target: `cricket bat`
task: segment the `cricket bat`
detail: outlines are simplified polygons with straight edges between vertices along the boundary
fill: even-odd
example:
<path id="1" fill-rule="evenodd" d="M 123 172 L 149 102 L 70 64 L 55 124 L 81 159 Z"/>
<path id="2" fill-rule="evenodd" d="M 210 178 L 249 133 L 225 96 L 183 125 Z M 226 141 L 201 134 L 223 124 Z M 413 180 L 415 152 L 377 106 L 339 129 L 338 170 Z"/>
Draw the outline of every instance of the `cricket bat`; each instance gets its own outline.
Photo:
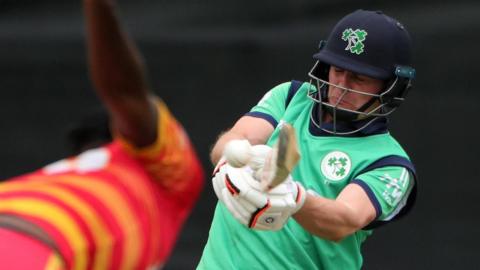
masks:
<path id="1" fill-rule="evenodd" d="M 272 150 L 271 154 L 266 158 L 260 182 L 261 188 L 265 191 L 272 189 L 283 182 L 288 176 L 300 159 L 300 154 L 299 152 L 294 128 L 290 124 L 284 123 L 281 127 L 278 139 Z"/>

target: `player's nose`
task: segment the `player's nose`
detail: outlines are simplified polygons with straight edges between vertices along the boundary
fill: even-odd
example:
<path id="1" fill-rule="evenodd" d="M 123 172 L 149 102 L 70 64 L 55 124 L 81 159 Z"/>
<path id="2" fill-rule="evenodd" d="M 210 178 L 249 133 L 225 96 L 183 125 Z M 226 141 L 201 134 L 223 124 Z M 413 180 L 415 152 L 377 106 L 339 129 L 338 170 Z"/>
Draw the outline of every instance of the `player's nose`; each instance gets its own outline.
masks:
<path id="1" fill-rule="evenodd" d="M 351 75 L 348 71 L 344 71 L 336 75 L 336 85 L 346 88 L 350 88 L 351 80 Z M 339 88 L 339 90 L 344 90 L 340 88 Z"/>

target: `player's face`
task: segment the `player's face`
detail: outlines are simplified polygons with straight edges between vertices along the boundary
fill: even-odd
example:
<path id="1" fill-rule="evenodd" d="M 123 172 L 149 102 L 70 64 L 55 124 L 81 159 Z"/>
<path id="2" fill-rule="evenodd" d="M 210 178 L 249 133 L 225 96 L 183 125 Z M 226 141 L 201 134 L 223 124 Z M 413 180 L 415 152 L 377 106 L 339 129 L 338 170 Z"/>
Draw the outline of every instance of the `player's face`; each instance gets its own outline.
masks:
<path id="1" fill-rule="evenodd" d="M 373 97 L 345 90 L 334 86 L 337 85 L 346 88 L 352 89 L 366 93 L 373 94 L 377 94 L 383 87 L 383 81 L 355 73 L 333 66 L 331 66 L 329 72 L 329 82 L 334 85 L 329 85 L 328 98 L 328 102 L 332 105 L 336 105 L 338 102 L 338 107 L 351 110 L 358 110 Z"/>

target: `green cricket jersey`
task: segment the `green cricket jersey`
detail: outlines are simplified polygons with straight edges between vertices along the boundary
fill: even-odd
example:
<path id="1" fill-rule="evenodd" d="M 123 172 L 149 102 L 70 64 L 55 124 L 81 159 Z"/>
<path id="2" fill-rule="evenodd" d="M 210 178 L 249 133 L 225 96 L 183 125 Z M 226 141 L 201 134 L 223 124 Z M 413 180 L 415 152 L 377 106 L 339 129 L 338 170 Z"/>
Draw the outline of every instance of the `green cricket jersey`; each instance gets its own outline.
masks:
<path id="1" fill-rule="evenodd" d="M 197 269 L 249 269 L 360 269 L 362 264 L 361 245 L 372 232 L 371 228 L 384 224 L 407 213 L 414 201 L 415 174 L 413 166 L 404 150 L 386 130 L 386 119 L 380 119 L 353 136 L 334 136 L 323 131 L 314 125 L 311 120 L 312 108 L 315 104 L 306 96 L 310 84 L 295 82 L 282 84 L 270 90 L 248 115 L 262 118 L 268 121 L 276 128 L 268 142 L 270 146 L 277 140 L 279 127 L 285 121 L 295 127 L 301 158 L 292 173 L 293 179 L 302 183 L 305 188 L 326 198 L 335 199 L 347 184 L 358 184 L 363 188 L 375 207 L 377 215 L 376 220 L 366 228 L 347 237 L 339 243 L 321 239 L 304 230 L 292 217 L 280 231 L 259 231 L 250 229 L 236 221 L 223 204 L 218 203 L 214 215 L 208 241 Z"/>

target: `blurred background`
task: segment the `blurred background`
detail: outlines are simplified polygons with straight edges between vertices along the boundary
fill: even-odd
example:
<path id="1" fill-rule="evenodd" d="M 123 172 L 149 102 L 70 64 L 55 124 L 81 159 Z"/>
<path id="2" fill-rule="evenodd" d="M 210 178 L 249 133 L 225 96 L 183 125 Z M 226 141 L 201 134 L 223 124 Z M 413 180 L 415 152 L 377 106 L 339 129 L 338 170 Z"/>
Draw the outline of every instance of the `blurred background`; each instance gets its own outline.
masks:
<path id="1" fill-rule="evenodd" d="M 413 36 L 417 79 L 408 99 L 393 116 L 391 131 L 407 150 L 417 167 L 419 178 L 419 194 L 414 212 L 405 219 L 377 230 L 364 246 L 364 269 L 478 269 L 480 210 L 477 194 L 480 187 L 478 127 L 480 112 L 478 101 L 480 94 L 476 88 L 480 59 L 480 2 L 463 0 L 425 1 L 285 0 L 231 1 L 209 0 L 203 1 L 119 0 L 123 21 L 145 57 L 153 89 L 164 99 L 187 130 L 196 146 L 207 172 L 212 168 L 208 160 L 208 152 L 220 132 L 228 128 L 273 86 L 292 79 L 307 80 L 307 73 L 314 63 L 311 57 L 316 51 L 318 42 L 326 37 L 338 19 L 358 8 L 381 10 L 402 22 Z M 0 178 L 4 179 L 36 169 L 67 154 L 65 131 L 83 115 L 100 104 L 91 87 L 86 67 L 81 1 L 0 0 L 0 131 Z M 196 266 L 206 241 L 216 199 L 208 184 L 197 207 L 185 227 L 166 269 L 192 269 Z"/>

